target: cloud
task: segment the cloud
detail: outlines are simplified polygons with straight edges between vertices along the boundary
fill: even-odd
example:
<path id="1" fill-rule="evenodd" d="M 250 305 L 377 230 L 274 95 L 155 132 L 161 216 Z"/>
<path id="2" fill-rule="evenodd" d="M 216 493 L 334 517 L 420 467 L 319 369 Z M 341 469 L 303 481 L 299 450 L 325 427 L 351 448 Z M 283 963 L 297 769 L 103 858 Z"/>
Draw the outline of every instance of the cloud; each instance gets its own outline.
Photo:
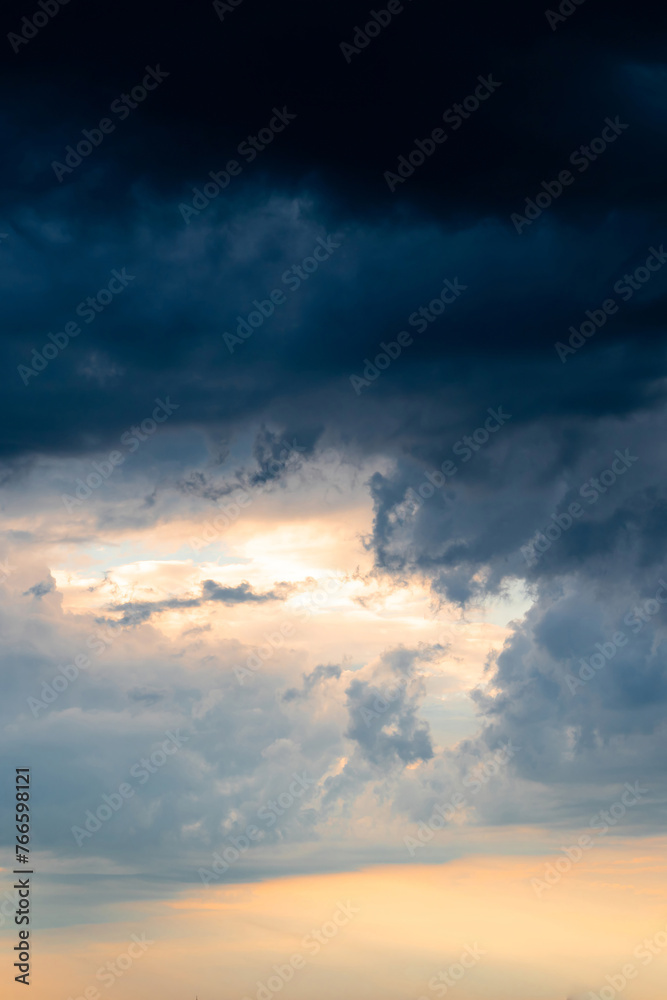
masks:
<path id="1" fill-rule="evenodd" d="M 34 585 L 24 592 L 23 596 L 31 595 L 36 598 L 39 599 L 55 590 L 55 580 L 50 576 L 48 579 Z"/>
<path id="2" fill-rule="evenodd" d="M 414 669 L 416 663 L 429 656 L 423 652 L 400 648 L 383 654 L 379 661 L 354 676 L 345 691 L 349 716 L 349 723 L 346 735 L 356 743 L 363 759 L 377 766 L 393 767 L 398 760 L 404 765 L 428 760 L 433 757 L 433 749 L 428 725 L 418 716 L 425 690 Z"/>
<path id="3" fill-rule="evenodd" d="M 170 598 L 159 601 L 125 602 L 109 605 L 109 611 L 122 613 L 121 619 L 109 619 L 110 623 L 121 626 L 136 626 L 149 621 L 153 616 L 169 610 L 187 610 L 200 607 L 208 602 L 218 602 L 228 606 L 246 603 L 263 603 L 269 601 L 280 601 L 286 598 L 289 588 L 282 584 L 277 590 L 264 593 L 256 593 L 246 580 L 237 586 L 227 586 L 221 585 L 212 580 L 205 580 L 202 584 L 200 597 L 180 598 Z"/>
<path id="4" fill-rule="evenodd" d="M 338 680 L 341 676 L 341 667 L 332 663 L 331 665 L 319 665 L 311 672 L 303 675 L 303 684 L 301 689 L 293 688 L 288 689 L 283 696 L 283 700 L 288 702 L 308 697 L 312 690 L 325 681 L 333 678 Z"/>

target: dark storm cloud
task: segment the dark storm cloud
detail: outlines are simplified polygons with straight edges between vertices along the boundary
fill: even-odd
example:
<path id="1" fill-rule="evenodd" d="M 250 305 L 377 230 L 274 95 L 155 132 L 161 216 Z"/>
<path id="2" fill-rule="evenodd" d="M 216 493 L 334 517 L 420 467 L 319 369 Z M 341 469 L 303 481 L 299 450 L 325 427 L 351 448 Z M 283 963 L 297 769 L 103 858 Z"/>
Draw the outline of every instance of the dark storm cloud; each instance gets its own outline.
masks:
<path id="1" fill-rule="evenodd" d="M 664 366 L 659 327 L 635 308 L 640 300 L 660 307 L 665 276 L 662 272 L 563 365 L 558 359 L 553 344 L 570 336 L 567 328 L 613 293 L 610 284 L 582 279 L 586 260 L 605 261 L 604 274 L 623 275 L 616 262 L 627 257 L 627 233 L 580 233 L 578 247 L 548 219 L 549 241 L 518 237 L 492 225 L 457 234 L 412 220 L 380 230 L 366 227 L 345 235 L 340 251 L 294 293 L 293 298 L 230 356 L 221 337 L 278 283 L 285 268 L 308 255 L 322 229 L 312 208 L 294 216 L 289 203 L 280 201 L 242 213 L 232 227 L 219 231 L 219 264 L 210 259 L 209 239 L 183 243 L 183 236 L 166 232 L 157 245 L 161 263 L 147 263 L 141 238 L 112 231 L 93 259 L 81 262 L 78 244 L 70 236 L 49 265 L 50 278 L 18 277 L 40 271 L 42 257 L 22 242 L 3 277 L 9 335 L 3 342 L 3 365 L 7 376 L 5 456 L 15 458 L 27 451 L 68 453 L 115 447 L 123 432 L 151 414 L 155 399 L 169 395 L 179 406 L 165 431 L 186 424 L 204 425 L 217 435 L 232 436 L 251 423 L 270 419 L 285 428 L 284 438 L 308 449 L 325 428 L 366 451 L 428 448 L 428 435 L 439 439 L 454 423 L 467 430 L 479 400 L 516 409 L 518 421 L 561 414 L 598 416 L 610 411 L 622 413 L 657 402 L 663 391 L 656 379 Z M 17 366 L 31 366 L 53 334 L 75 319 L 77 304 L 97 292 L 124 260 L 136 280 L 24 386 Z M 357 395 L 350 381 L 403 329 L 415 338 L 389 368 Z M 416 314 L 438 296 L 445 277 L 458 278 L 468 289 L 447 314 L 428 323 Z M 657 240 L 653 223 L 635 221 L 630 245 L 648 247 Z M 91 350 L 106 356 L 114 373 L 101 382 L 86 366 Z M 238 258 L 242 225 L 259 239 Z M 180 265 L 183 253 L 191 260 L 189 273 Z M 561 263 L 554 271 L 554 249 Z"/>
<path id="2" fill-rule="evenodd" d="M 449 11 L 412 5 L 348 66 L 338 47 L 368 11 L 348 2 L 330 13 L 306 43 L 293 26 L 314 27 L 322 16 L 315 8 L 281 12 L 265 4 L 257 21 L 242 9 L 222 25 L 209 4 L 175 20 L 134 15 L 131 48 L 117 6 L 96 9 L 116 58 L 110 68 L 92 56 L 89 13 L 68 8 L 18 54 L 11 67 L 21 80 L 31 75 L 18 110 L 6 113 L 14 155 L 3 176 L 14 236 L 3 245 L 6 336 L 0 361 L 7 376 L 5 455 L 13 458 L 34 450 L 65 453 L 101 446 L 145 414 L 155 395 L 172 391 L 180 406 L 174 421 L 201 424 L 228 438 L 250 421 L 276 416 L 309 450 L 328 425 L 367 450 L 387 446 L 386 419 L 390 412 L 397 448 L 421 444 L 408 435 L 417 410 L 425 408 L 435 429 L 453 418 L 441 396 L 446 393 L 457 416 L 474 400 L 500 391 L 527 419 L 539 413 L 626 412 L 644 404 L 663 362 L 658 318 L 664 307 L 664 275 L 658 273 L 566 366 L 555 365 L 553 345 L 602 303 L 627 268 L 636 268 L 665 231 L 658 176 L 664 141 L 647 112 L 664 86 L 655 31 L 633 14 L 633 28 L 620 45 L 604 27 L 620 30 L 625 12 L 579 10 L 562 32 L 551 33 L 542 13 L 525 4 L 509 19 L 497 11 Z M 171 75 L 59 186 L 50 167 L 52 158 L 137 78 L 136 51 L 148 63 L 161 61 Z M 298 109 L 297 119 L 186 226 L 177 206 L 234 152 L 235 144 L 284 101 Z M 442 111 L 470 93 L 479 75 L 492 73 L 503 83 L 392 196 L 381 174 L 442 120 Z M 338 234 L 343 245 L 231 355 L 221 337 L 237 325 L 326 234 Z M 573 183 L 518 236 L 508 217 L 566 166 L 570 152 L 598 135 L 608 115 L 628 123 L 627 131 L 576 175 Z M 415 341 L 376 383 L 357 398 L 349 382 L 404 327 Z M 407 319 L 436 297 L 445 278 L 460 280 L 468 289 L 448 314 L 418 333 Z M 123 292 L 86 322 L 76 310 L 123 270 L 132 276 Z M 232 107 L 216 68 L 224 52 L 225 80 L 245 80 Z M 67 69 L 74 49 L 88 85 L 74 93 Z M 262 73 L 245 74 L 250 57 L 261 59 Z M 182 42 L 197 37 L 195 61 Z M 591 369 L 604 387 L 591 392 Z M 67 324 L 78 323 L 81 333 L 65 335 Z"/>
<path id="3" fill-rule="evenodd" d="M 665 80 L 659 61 L 660 32 L 650 20 L 617 4 L 600 13 L 584 7 L 555 33 L 535 7 L 524 3 L 511 14 L 474 5 L 458 12 L 413 3 L 348 65 L 338 47 L 369 14 L 365 5 L 349 1 L 326 13 L 303 5 L 288 12 L 260 2 L 220 22 L 210 3 L 168 19 L 133 13 L 131 46 L 120 6 L 103 3 L 94 11 L 64 9 L 8 66 L 23 85 L 19 107 L 5 113 L 12 154 L 2 178 L 14 237 L 3 246 L 6 337 L 1 362 L 7 377 L 5 454 L 82 451 L 106 442 L 145 412 L 155 395 L 171 391 L 180 402 L 176 422 L 198 423 L 226 436 L 271 413 L 309 449 L 328 425 L 365 449 L 386 448 L 388 412 L 397 448 L 412 446 L 410 426 L 423 408 L 435 430 L 453 418 L 441 396 L 467 421 L 469 402 L 501 393 L 527 420 L 537 414 L 627 412 L 644 404 L 664 363 L 658 318 L 664 308 L 664 276 L 659 274 L 567 366 L 554 366 L 553 344 L 611 293 L 611 285 L 666 232 L 659 171 L 666 140 L 653 126 Z M 109 102 L 158 61 L 170 75 L 60 186 L 49 163 L 105 113 Z M 344 234 L 343 247 L 231 356 L 220 339 L 280 282 L 280 274 L 312 252 L 313 241 L 327 233 Z M 260 127 L 274 105 L 294 107 L 298 118 L 187 226 L 177 206 L 232 156 L 239 141 Z M 357 399 L 348 380 L 405 326 L 411 313 L 435 298 L 445 278 L 458 278 L 469 289 L 448 315 L 431 324 L 364 395 Z M 478 76 L 491 73 L 503 83 L 392 196 L 381 175 L 442 121 L 442 112 L 473 91 Z M 508 217 L 567 165 L 570 152 L 598 135 L 607 116 L 618 117 L 630 127 L 574 181 L 520 236 Z M 104 289 L 114 268 L 135 276 L 126 289 L 25 385 L 17 372 L 77 317 L 77 305 Z M 101 28 L 115 55 L 112 66 L 98 59 L 91 39 Z M 244 81 L 232 103 L 227 99 L 230 81 Z M 72 86 L 71 64 L 87 86 Z M 601 388 L 590 390 L 594 370 Z"/>
<path id="4" fill-rule="evenodd" d="M 641 582 L 649 571 L 656 572 L 667 557 L 667 538 L 660 514 L 665 504 L 661 441 L 664 415 L 649 411 L 632 422 L 615 419 L 595 422 L 545 421 L 541 426 L 508 424 L 480 445 L 471 434 L 462 438 L 472 443 L 453 460 L 450 446 L 423 465 L 404 459 L 389 476 L 376 473 L 370 483 L 376 512 L 371 543 L 379 566 L 391 572 L 417 572 L 433 579 L 435 590 L 462 604 L 487 592 L 497 592 L 505 579 L 520 577 L 528 583 L 574 573 L 594 578 L 615 568 L 627 581 Z M 454 474 L 443 476 L 440 458 L 449 461 Z"/>
<path id="5" fill-rule="evenodd" d="M 183 192 L 229 160 L 242 140 L 265 125 L 273 107 L 287 105 L 299 117 L 245 172 L 280 178 L 287 188 L 305 175 L 324 183 L 337 201 L 375 210 L 390 203 L 381 175 L 420 136 L 425 138 L 441 121 L 443 111 L 475 90 L 478 75 L 494 74 L 504 83 L 488 105 L 482 105 L 405 187 L 416 201 L 466 214 L 507 208 L 557 165 L 561 153 L 596 134 L 591 128 L 609 114 L 623 114 L 640 97 L 641 118 L 657 106 L 663 36 L 653 17 L 615 2 L 601 10 L 585 7 L 554 33 L 542 10 L 524 1 L 508 12 L 478 1 L 454 12 L 438 5 L 406 3 L 403 13 L 348 64 L 339 48 L 371 17 L 368 3 L 350 0 L 325 8 L 300 4 L 286 10 L 261 0 L 220 21 L 209 2 L 163 16 L 160 8 L 141 10 L 105 0 L 93 12 L 69 7 L 6 63 L 4 72 L 17 79 L 23 99 L 21 109 L 10 116 L 11 139 L 21 144 L 27 119 L 34 137 L 6 166 L 7 183 L 23 182 L 35 194 L 57 183 L 49 163 L 108 112 L 110 102 L 142 80 L 146 66 L 159 64 L 170 76 L 128 115 L 66 182 L 80 190 L 79 211 L 105 212 L 95 196 L 101 186 L 108 198 L 122 204 L 131 185 Z M 603 203 L 611 197 L 638 197 L 629 187 L 619 192 L 607 171 L 587 186 L 587 199 Z M 4 10 L 6 31 L 15 30 L 26 10 L 17 2 Z M 98 58 L 98 33 L 115 56 L 112 64 Z M 658 163 L 648 167 L 658 183 Z M 637 157 L 641 154 L 641 138 L 634 139 Z"/>

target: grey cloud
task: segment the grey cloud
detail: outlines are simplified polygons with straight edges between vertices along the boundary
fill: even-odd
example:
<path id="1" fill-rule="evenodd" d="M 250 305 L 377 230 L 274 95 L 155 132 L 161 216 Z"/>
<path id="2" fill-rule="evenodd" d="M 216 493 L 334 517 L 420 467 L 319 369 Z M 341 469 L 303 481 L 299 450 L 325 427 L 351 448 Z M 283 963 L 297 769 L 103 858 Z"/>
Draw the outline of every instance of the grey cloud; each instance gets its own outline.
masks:
<path id="1" fill-rule="evenodd" d="M 55 590 L 55 580 L 51 577 L 48 579 L 36 584 L 24 592 L 24 596 L 31 595 L 36 598 L 39 599 Z"/>
<path id="2" fill-rule="evenodd" d="M 303 674 L 303 684 L 301 689 L 295 688 L 291 688 L 286 691 L 283 696 L 283 700 L 287 702 L 305 698 L 310 694 L 312 690 L 328 679 L 339 679 L 341 676 L 341 667 L 337 665 L 318 665 L 315 669 L 308 674 Z"/>
<path id="3" fill-rule="evenodd" d="M 418 651 L 401 648 L 383 654 L 376 669 L 361 671 L 361 676 L 353 678 L 345 691 L 349 716 L 349 723 L 346 735 L 356 743 L 363 758 L 374 765 L 393 766 L 398 761 L 409 764 L 430 759 L 434 755 L 428 724 L 418 717 L 424 692 L 423 687 L 415 673 L 415 667 L 422 655 Z"/>
<path id="4" fill-rule="evenodd" d="M 286 595 L 285 584 L 277 590 L 264 593 L 256 593 L 248 582 L 244 582 L 235 587 L 221 585 L 211 580 L 203 581 L 201 596 L 189 598 L 173 598 L 152 602 L 126 602 L 110 605 L 109 610 L 116 613 L 123 612 L 120 620 L 108 619 L 108 624 L 123 626 L 135 626 L 148 621 L 155 615 L 168 610 L 185 610 L 198 607 L 210 602 L 218 602 L 229 606 L 244 603 L 261 603 L 284 600 Z"/>

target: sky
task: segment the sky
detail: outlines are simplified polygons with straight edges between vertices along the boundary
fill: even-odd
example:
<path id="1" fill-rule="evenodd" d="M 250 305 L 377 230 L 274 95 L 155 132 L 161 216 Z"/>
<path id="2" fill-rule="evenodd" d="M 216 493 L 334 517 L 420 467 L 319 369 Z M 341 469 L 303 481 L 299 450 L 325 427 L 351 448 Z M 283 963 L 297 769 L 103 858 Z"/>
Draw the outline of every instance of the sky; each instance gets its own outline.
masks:
<path id="1" fill-rule="evenodd" d="M 0 252 L 3 318 L 0 459 L 0 744 L 2 751 L 0 929 L 2 978 L 16 995 L 15 768 L 31 768 L 30 983 L 34 1000 L 272 1000 L 334 1000 L 435 1000 L 660 1000 L 667 972 L 665 714 L 667 703 L 667 488 L 664 475 L 667 261 L 664 27 L 646 11 L 618 3 L 426 5 L 425 0 L 274 4 L 257 0 L 201 0 L 181 10 L 154 3 L 13 0 L 4 7 Z"/>

